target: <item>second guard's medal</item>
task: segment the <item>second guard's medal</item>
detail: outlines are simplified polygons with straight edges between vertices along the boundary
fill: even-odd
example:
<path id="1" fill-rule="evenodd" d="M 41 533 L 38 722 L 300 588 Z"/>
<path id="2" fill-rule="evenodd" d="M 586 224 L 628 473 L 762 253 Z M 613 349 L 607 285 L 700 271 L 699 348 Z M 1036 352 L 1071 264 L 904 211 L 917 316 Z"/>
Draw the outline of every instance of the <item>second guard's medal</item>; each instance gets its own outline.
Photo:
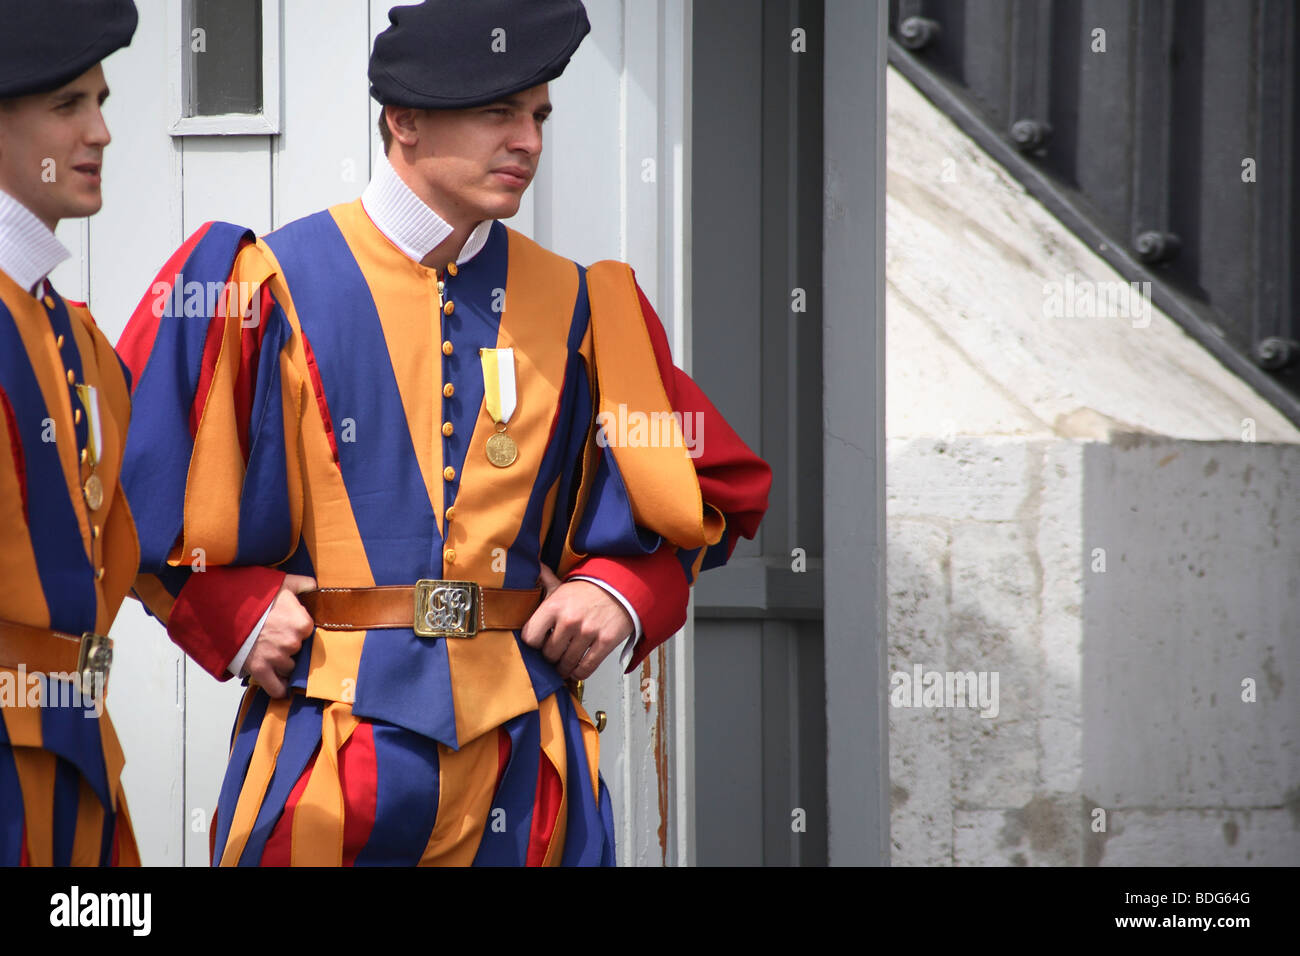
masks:
<path id="1" fill-rule="evenodd" d="M 94 471 L 100 460 L 102 452 L 102 426 L 100 417 L 97 390 L 94 386 L 80 384 L 76 386 L 77 394 L 85 410 L 88 424 L 87 435 L 87 456 L 92 472 L 83 485 L 83 493 L 86 504 L 91 511 L 96 511 L 103 505 L 104 489 L 102 481 Z"/>
<path id="2" fill-rule="evenodd" d="M 518 445 L 506 431 L 508 422 L 516 407 L 516 390 L 513 348 L 490 349 L 481 348 L 480 355 L 484 376 L 484 397 L 486 408 L 498 430 L 486 440 L 486 456 L 494 466 L 505 468 L 513 464 L 518 459 Z"/>

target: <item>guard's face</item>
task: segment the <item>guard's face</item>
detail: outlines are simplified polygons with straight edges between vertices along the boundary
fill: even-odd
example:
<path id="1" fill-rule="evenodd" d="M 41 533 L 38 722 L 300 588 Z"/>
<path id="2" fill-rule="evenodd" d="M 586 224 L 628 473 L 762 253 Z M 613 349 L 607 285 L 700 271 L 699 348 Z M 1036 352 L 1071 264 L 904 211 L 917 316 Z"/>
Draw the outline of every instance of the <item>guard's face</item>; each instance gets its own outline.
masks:
<path id="1" fill-rule="evenodd" d="M 517 213 L 522 196 L 535 175 L 542 150 L 542 127 L 551 110 L 546 83 L 491 104 L 462 110 L 419 111 L 412 117 L 419 138 L 412 162 L 433 194 L 435 207 L 446 216 L 471 220 L 509 218 Z"/>
<path id="2" fill-rule="evenodd" d="M 100 108 L 109 94 L 101 65 L 97 64 L 77 79 L 55 91 L 20 98 L 0 107 L 0 188 L 11 194 L 51 228 L 61 219 L 86 217 L 99 211 L 102 205 L 101 181 L 103 150 L 111 140 Z"/>

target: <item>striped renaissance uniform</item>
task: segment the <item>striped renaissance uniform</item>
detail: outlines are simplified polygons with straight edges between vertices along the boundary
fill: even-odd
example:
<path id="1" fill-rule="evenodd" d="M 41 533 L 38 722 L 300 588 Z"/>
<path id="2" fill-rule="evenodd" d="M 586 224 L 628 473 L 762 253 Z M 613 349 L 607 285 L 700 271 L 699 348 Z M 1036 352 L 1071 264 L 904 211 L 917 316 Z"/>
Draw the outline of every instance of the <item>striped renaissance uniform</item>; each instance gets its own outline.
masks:
<path id="1" fill-rule="evenodd" d="M 0 191 L 0 865 L 122 865 L 139 863 L 121 784 L 123 754 L 102 700 L 84 692 L 98 690 L 92 667 L 86 667 L 87 684 L 79 680 L 78 666 L 109 662 L 98 636 L 106 634 L 137 573 L 138 551 L 132 517 L 118 480 L 131 405 L 124 369 L 84 304 L 66 301 L 44 277 L 69 254 L 47 228 L 16 200 Z"/>
<path id="2" fill-rule="evenodd" d="M 689 586 L 701 570 L 726 562 L 740 534 L 752 538 L 765 507 L 771 471 L 734 433 L 690 379 L 673 366 L 663 331 L 626 265 L 606 261 L 584 270 L 496 221 L 483 223 L 474 249 L 441 271 L 427 268 L 369 216 L 366 197 L 296 221 L 261 239 L 226 223 L 206 224 L 165 266 L 118 345 L 136 377 L 136 409 L 124 478 L 142 529 L 141 595 L 177 642 L 221 678 L 287 572 L 312 575 L 324 591 L 452 580 L 517 593 L 536 587 L 542 562 L 563 578 L 590 576 L 632 603 L 642 632 L 623 660 L 630 671 L 684 622 Z M 597 728 L 547 659 L 519 639 L 521 622 L 480 628 L 474 637 L 424 637 L 408 627 L 328 629 L 319 626 L 300 651 L 287 700 L 250 686 L 238 712 L 214 830 L 214 862 L 222 864 L 613 864 L 613 817 L 599 769 Z M 516 411 L 504 426 L 517 446 L 517 459 L 504 466 L 488 459 L 487 442 L 501 430 L 486 400 L 484 351 L 515 366 Z M 700 446 L 602 436 L 597 414 L 655 413 L 666 437 L 683 414 L 704 420 Z"/>

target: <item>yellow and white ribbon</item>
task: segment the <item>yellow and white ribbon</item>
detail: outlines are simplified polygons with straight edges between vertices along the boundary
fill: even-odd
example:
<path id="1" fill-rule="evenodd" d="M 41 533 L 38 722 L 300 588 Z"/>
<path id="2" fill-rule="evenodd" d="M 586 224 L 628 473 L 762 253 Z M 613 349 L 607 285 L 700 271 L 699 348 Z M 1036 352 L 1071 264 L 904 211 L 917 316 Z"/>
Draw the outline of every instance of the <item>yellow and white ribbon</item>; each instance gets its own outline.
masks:
<path id="1" fill-rule="evenodd" d="M 103 447 L 102 438 L 102 429 L 97 390 L 95 386 L 83 384 L 78 384 L 75 389 L 86 413 L 88 424 L 88 456 L 92 466 L 100 461 Z"/>
<path id="2" fill-rule="evenodd" d="M 482 348 L 480 352 L 484 378 L 484 398 L 487 409 L 494 423 L 506 425 L 515 411 L 517 399 L 514 355 L 513 348 Z"/>

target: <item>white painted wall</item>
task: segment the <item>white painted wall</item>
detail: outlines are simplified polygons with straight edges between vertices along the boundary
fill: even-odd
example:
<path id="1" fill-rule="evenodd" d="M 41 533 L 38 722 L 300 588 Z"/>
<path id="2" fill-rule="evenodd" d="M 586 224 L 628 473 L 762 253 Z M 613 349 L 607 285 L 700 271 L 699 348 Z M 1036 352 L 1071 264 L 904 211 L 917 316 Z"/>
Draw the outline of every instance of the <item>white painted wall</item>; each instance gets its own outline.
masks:
<path id="1" fill-rule="evenodd" d="M 77 255 L 53 277 L 68 297 L 88 299 L 102 329 L 115 342 L 158 268 L 185 237 L 211 218 L 237 222 L 261 233 L 362 192 L 378 145 L 376 104 L 369 99 L 366 68 L 374 36 L 388 26 L 386 0 L 281 0 L 281 136 L 170 137 L 176 54 L 183 40 L 177 3 L 138 0 L 140 26 L 132 46 L 105 64 L 112 95 L 105 112 L 114 139 L 105 156 L 105 209 L 89 223 L 66 223 L 59 234 Z M 630 262 L 664 322 L 679 364 L 688 367 L 685 250 L 689 35 L 688 0 L 587 0 L 593 29 L 562 78 L 550 85 L 555 109 L 538 175 L 512 225 L 579 263 L 614 257 Z M 117 652 L 109 706 L 127 754 L 125 785 L 143 859 L 147 865 L 206 865 L 209 820 L 217 794 L 240 688 L 234 681 L 219 684 L 183 657 L 160 627 L 129 601 L 112 630 Z M 690 751 L 683 724 L 689 709 L 688 634 L 654 657 L 651 674 L 669 674 L 667 699 L 643 705 L 640 683 L 619 676 L 610 662 L 591 680 L 585 703 L 610 715 L 603 738 L 602 767 L 614 799 L 622 864 L 688 861 Z M 661 774 L 670 796 L 660 804 Z"/>
<path id="2" fill-rule="evenodd" d="M 999 709 L 995 718 L 957 707 L 890 708 L 891 832 L 895 865 L 1294 865 L 1300 861 L 1300 709 L 1294 702 L 1299 671 L 1300 431 L 1163 315 L 1053 317 L 1044 313 L 1046 283 L 1117 281 L 1120 277 L 891 68 L 887 94 L 887 462 L 889 669 L 999 673 Z M 1243 701 L 1243 681 L 1254 682 L 1255 700 Z"/>

